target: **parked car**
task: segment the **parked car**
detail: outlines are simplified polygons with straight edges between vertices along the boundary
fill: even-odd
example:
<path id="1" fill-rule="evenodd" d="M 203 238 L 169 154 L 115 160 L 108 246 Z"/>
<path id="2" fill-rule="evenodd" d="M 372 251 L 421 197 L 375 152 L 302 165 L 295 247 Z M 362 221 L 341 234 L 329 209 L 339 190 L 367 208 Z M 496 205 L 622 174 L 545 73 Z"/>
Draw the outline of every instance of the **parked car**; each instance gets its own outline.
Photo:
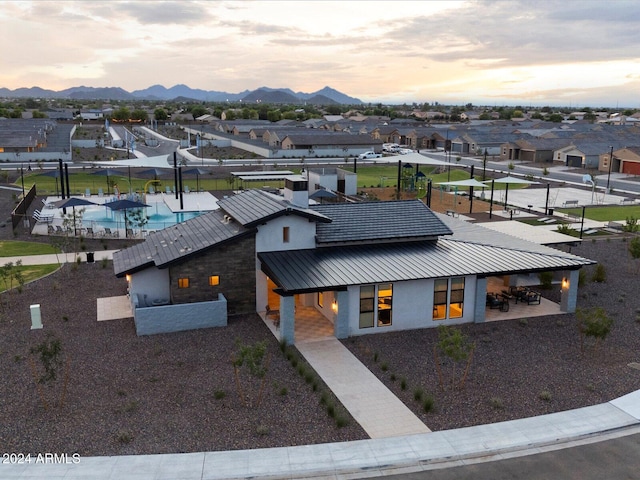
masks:
<path id="1" fill-rule="evenodd" d="M 375 153 L 374 151 L 368 151 L 358 155 L 359 160 L 360 159 L 364 159 L 381 158 L 382 156 L 383 155 L 379 153 Z"/>

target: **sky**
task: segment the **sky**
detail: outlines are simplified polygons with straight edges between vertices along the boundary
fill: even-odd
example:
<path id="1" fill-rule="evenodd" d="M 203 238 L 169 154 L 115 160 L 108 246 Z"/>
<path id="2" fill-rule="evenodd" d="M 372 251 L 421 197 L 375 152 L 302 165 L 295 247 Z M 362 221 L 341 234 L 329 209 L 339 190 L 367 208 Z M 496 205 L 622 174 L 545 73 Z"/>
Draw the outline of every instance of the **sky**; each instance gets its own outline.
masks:
<path id="1" fill-rule="evenodd" d="M 640 108 L 640 1 L 610 0 L 338 1 L 164 1 L 148 0 L 22 1 L 0 0 L 0 86 L 11 89 L 36 86 L 57 91 L 74 86 L 120 87 L 130 92 L 158 84 L 168 88 L 181 83 L 193 88 L 236 93 L 264 86 L 311 93 L 328 86 L 368 103 L 421 103 L 542 106 L 547 105 Z"/>

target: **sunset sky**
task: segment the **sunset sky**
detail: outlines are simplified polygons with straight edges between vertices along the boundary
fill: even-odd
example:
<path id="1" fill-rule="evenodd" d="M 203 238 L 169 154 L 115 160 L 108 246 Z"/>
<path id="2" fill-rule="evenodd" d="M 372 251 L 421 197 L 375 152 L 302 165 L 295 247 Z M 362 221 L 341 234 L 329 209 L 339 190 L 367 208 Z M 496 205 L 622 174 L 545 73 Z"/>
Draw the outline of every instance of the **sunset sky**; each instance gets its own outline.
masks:
<path id="1" fill-rule="evenodd" d="M 260 87 L 289 88 L 297 92 L 313 92 L 328 86 L 367 102 L 409 103 L 438 102 L 447 104 L 611 106 L 640 108 L 640 5 L 636 0 L 490 1 L 141 1 L 0 1 L 0 87 L 13 88 L 37 86 L 55 91 L 75 86 L 121 87 L 130 92 L 159 83 L 168 88 L 179 83 L 195 88 L 235 93 Z"/>

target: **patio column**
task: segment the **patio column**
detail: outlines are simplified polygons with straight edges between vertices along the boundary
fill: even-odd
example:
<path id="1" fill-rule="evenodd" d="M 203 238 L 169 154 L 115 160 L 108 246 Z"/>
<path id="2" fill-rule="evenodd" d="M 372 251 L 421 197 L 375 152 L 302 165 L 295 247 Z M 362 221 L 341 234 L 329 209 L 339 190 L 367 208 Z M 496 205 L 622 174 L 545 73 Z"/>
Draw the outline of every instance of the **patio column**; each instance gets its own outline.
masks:
<path id="1" fill-rule="evenodd" d="M 573 313 L 576 311 L 579 274 L 579 270 L 564 271 L 561 284 L 561 295 L 560 310 L 564 312 Z"/>
<path id="2" fill-rule="evenodd" d="M 474 323 L 483 323 L 486 318 L 486 304 L 487 282 L 487 278 L 485 277 L 481 278 L 477 276 L 476 281 L 475 301 L 474 310 Z"/>
<path id="3" fill-rule="evenodd" d="M 344 290 L 334 292 L 337 308 L 337 312 L 334 312 L 334 334 L 336 338 L 341 339 L 349 337 L 349 330 L 348 319 L 349 315 L 348 306 L 348 291 Z"/>
<path id="4" fill-rule="evenodd" d="M 280 339 L 285 341 L 292 346 L 295 342 L 295 322 L 294 313 L 295 297 L 292 295 L 288 296 L 280 296 L 280 305 L 279 309 L 280 313 Z"/>

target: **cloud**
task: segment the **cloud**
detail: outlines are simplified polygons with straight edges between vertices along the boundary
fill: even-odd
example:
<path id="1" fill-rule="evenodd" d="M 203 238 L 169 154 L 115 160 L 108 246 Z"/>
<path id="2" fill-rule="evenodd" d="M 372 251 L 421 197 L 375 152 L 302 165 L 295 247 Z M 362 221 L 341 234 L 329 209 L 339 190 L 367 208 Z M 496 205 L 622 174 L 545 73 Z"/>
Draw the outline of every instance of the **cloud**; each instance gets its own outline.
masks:
<path id="1" fill-rule="evenodd" d="M 140 24 L 153 25 L 166 25 L 171 24 L 188 25 L 194 22 L 200 22 L 205 23 L 212 19 L 212 15 L 209 2 L 166 1 L 145 1 L 137 2 L 112 3 L 114 11 L 130 17 Z"/>

